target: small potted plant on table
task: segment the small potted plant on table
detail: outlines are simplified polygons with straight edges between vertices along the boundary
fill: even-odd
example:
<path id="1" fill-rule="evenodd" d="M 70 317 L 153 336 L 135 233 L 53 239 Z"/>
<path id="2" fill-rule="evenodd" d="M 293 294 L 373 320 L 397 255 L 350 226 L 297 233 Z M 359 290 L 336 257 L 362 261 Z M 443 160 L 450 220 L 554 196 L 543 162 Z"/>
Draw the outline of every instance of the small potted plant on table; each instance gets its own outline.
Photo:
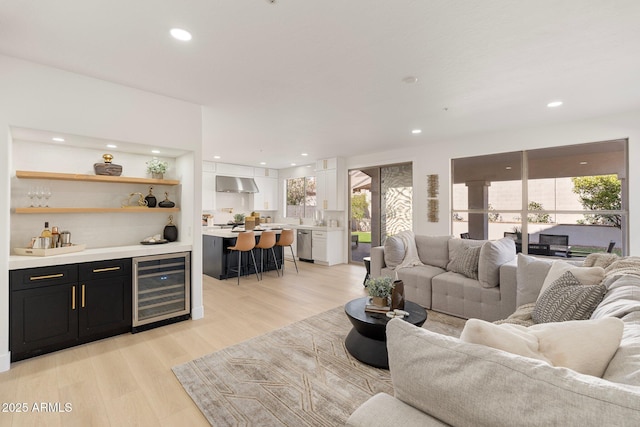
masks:
<path id="1" fill-rule="evenodd" d="M 384 307 L 388 306 L 388 299 L 391 294 L 392 290 L 394 286 L 393 281 L 390 277 L 379 277 L 375 278 L 368 278 L 365 284 L 368 290 L 369 296 L 371 296 L 372 304 L 380 307 Z"/>
<path id="2" fill-rule="evenodd" d="M 158 158 L 154 158 L 151 160 L 146 162 L 147 166 L 147 173 L 150 173 L 154 179 L 163 179 L 163 176 L 167 169 L 168 165 L 166 161 L 159 160 Z"/>

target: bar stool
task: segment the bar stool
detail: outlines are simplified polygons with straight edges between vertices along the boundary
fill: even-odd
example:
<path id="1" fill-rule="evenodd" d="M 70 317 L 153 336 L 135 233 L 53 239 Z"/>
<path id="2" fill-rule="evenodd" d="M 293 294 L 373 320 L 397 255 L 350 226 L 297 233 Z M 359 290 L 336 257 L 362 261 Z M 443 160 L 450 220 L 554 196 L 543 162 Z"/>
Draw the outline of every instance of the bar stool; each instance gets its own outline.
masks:
<path id="1" fill-rule="evenodd" d="M 253 231 L 248 231 L 239 233 L 236 242 L 235 246 L 228 247 L 227 249 L 231 251 L 238 251 L 238 266 L 237 270 L 238 276 L 238 286 L 240 283 L 241 268 L 242 254 L 244 252 L 249 252 L 253 261 L 254 266 L 257 279 L 260 280 L 253 250 L 255 246 L 255 235 Z M 234 271 L 231 267 L 228 271 Z"/>
<path id="2" fill-rule="evenodd" d="M 297 262 L 296 261 L 292 246 L 294 239 L 294 231 L 291 229 L 284 229 L 281 233 L 280 238 L 276 244 L 276 246 L 279 246 L 283 248 L 282 272 L 284 276 L 285 261 L 284 256 L 284 247 L 287 246 L 290 248 L 295 266 L 296 268 L 296 272 L 298 272 Z"/>
<path id="3" fill-rule="evenodd" d="M 280 276 L 276 255 L 274 249 L 275 244 L 276 246 L 276 233 L 273 231 L 263 231 L 260 236 L 259 241 L 254 248 L 261 250 L 261 260 L 260 277 L 262 278 L 263 273 L 264 269 L 265 250 L 266 250 L 267 264 L 267 268 L 269 265 L 268 260 L 270 248 L 273 256 L 273 261 L 276 267 L 277 275 Z"/>

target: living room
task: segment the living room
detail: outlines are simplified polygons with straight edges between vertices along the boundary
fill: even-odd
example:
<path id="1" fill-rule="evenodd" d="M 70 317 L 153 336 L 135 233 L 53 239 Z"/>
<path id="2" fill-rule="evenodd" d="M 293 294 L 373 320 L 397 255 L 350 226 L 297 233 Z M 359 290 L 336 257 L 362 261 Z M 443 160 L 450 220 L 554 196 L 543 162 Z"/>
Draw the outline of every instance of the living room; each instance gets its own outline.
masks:
<path id="1" fill-rule="evenodd" d="M 126 82 L 95 72 L 84 72 L 51 59 L 29 56 L 28 47 L 11 38 L 0 48 L 0 128 L 0 166 L 6 172 L 0 179 L 7 208 L 11 206 L 13 140 L 13 128 L 43 130 L 187 151 L 180 173 L 184 188 L 179 228 L 192 247 L 192 294 L 193 320 L 172 327 L 90 344 L 75 351 L 66 351 L 21 362 L 17 368 L 9 363 L 9 302 L 0 307 L 0 338 L 1 382 L 8 384 L 2 401 L 50 402 L 71 400 L 82 424 L 89 419 L 98 424 L 161 424 L 170 425 L 192 419 L 194 426 L 207 423 L 186 394 L 175 406 L 161 398 L 162 390 L 184 393 L 169 370 L 172 366 L 336 307 L 363 294 L 363 265 L 343 265 L 327 268 L 305 264 L 298 276 L 288 264 L 284 282 L 271 277 L 259 285 L 209 281 L 201 276 L 201 177 L 203 160 L 240 164 L 252 151 L 276 151 L 284 125 L 301 104 L 293 105 L 292 110 L 269 112 L 271 104 L 257 103 L 255 109 L 245 110 L 245 119 L 224 112 L 220 105 L 210 106 Z M 518 28 L 528 18 L 538 24 L 553 15 L 543 6 L 535 7 L 527 18 L 514 9 L 495 21 L 481 12 L 480 24 L 499 27 L 510 41 L 476 64 L 477 79 L 431 104 L 429 109 L 413 115 L 428 117 L 422 124 L 418 118 L 394 123 L 391 130 L 367 130 L 367 124 L 384 121 L 378 115 L 340 129 L 349 136 L 327 140 L 323 130 L 327 122 L 316 124 L 309 139 L 318 150 L 318 158 L 344 157 L 346 170 L 385 164 L 413 162 L 413 231 L 420 235 L 447 235 L 452 231 L 449 216 L 450 161 L 455 158 L 626 138 L 629 142 L 629 166 L 640 162 L 640 109 L 635 82 L 638 71 L 635 22 L 639 9 L 633 2 L 621 2 L 611 6 L 596 1 L 589 10 L 582 2 L 572 2 L 556 14 L 555 24 L 565 25 Z M 394 80 L 396 87 L 387 99 L 415 106 L 421 102 L 405 93 L 431 80 L 434 88 L 445 85 L 446 76 L 427 74 L 428 66 L 423 65 L 424 76 L 410 69 L 388 69 L 376 62 L 370 67 L 386 70 L 380 79 Z M 539 53 L 554 46 L 554 38 L 543 32 L 569 32 L 569 39 L 588 38 L 601 18 L 605 22 L 597 48 L 579 43 L 552 52 L 564 69 L 533 68 L 548 59 Z M 639 221 L 637 186 L 640 177 L 629 168 L 629 256 L 640 252 L 635 226 Z M 428 222 L 427 175 L 440 176 L 440 221 Z M 386 20 L 368 4 L 357 2 L 341 29 L 346 40 L 360 29 L 347 26 L 373 13 L 380 24 Z M 259 15 L 273 12 L 272 6 L 292 15 L 292 5 L 279 1 L 227 12 L 227 20 L 245 12 L 260 23 Z M 24 9 L 12 19 L 13 8 L 2 6 L 0 14 L 25 31 L 47 20 L 47 14 L 34 13 L 35 24 Z M 304 22 L 332 23 L 332 11 L 325 7 L 312 8 L 297 11 Z M 544 39 L 518 67 L 509 68 L 507 58 L 539 37 Z M 442 1 L 437 9 L 414 9 L 415 22 L 422 17 L 436 28 L 436 11 L 455 21 Z M 480 86 L 490 92 L 497 80 L 505 84 L 500 93 L 466 100 L 465 90 Z M 140 369 L 140 384 L 134 385 L 116 372 L 122 362 L 134 364 L 128 370 Z M 7 272 L 12 249 L 7 238 L 0 248 L 0 263 Z M 9 208 L 0 211 L 0 226 L 9 237 L 13 225 Z M 536 75 L 560 74 L 543 92 L 537 85 Z M 339 114 L 341 121 L 363 113 L 347 103 Z M 469 103 L 475 107 L 475 126 L 467 128 L 464 121 Z M 57 52 L 61 56 L 82 57 L 73 45 Z M 280 92 L 266 80 L 262 83 L 273 101 Z M 13 424 L 30 423 L 29 414 L 12 415 Z M 574 13 L 594 24 L 572 27 Z M 0 293 L 9 294 L 8 274 L 0 278 Z M 280 169 L 291 168 L 289 158 L 279 150 L 275 156 L 283 157 Z M 545 105 L 558 97 L 566 102 L 556 110 Z M 357 76 L 346 73 L 339 87 L 347 87 Z M 518 110 L 507 100 L 512 96 L 527 103 Z M 73 165 L 72 155 L 55 161 L 84 169 L 87 165 Z M 415 86 L 400 80 L 415 73 L 419 79 Z M 289 298 L 272 295 L 280 288 L 293 293 Z M 53 423 L 67 424 L 66 414 L 57 414 Z M 500 101 L 491 108 L 480 108 L 487 99 Z M 215 159 L 217 148 L 229 150 L 220 160 Z M 305 135 L 301 134 L 287 137 L 297 145 Z M 393 106 L 382 111 L 392 119 L 396 116 Z M 464 15 L 465 5 L 457 5 L 454 14 Z M 422 126 L 423 134 L 410 134 L 414 126 Z M 533 95 L 524 92 L 529 84 L 539 92 Z M 386 31 L 375 36 L 377 43 L 384 40 Z M 118 59 L 116 66 L 126 69 L 126 61 Z M 498 73 L 503 66 L 513 71 L 505 75 Z M 404 15 L 393 6 L 387 13 Z M 484 44 L 482 37 L 465 42 Z M 11 41 L 26 54 L 7 46 Z M 263 58 L 269 69 L 280 68 Z M 217 123 L 226 121 L 224 130 L 217 130 Z M 175 83 L 189 78 L 170 76 Z M 127 347 L 127 362 L 119 348 Z M 297 29 L 286 17 L 277 18 Z M 267 135 L 267 122 L 276 129 Z M 252 74 L 250 80 L 259 80 L 259 74 Z M 233 136 L 233 128 L 244 138 Z M 379 54 L 395 57 L 386 50 Z M 405 7 L 419 7 L 407 1 Z M 267 119 L 259 120 L 263 109 Z M 489 11 L 500 10 L 496 3 Z M 571 58 L 563 63 L 563 53 Z M 310 32 L 307 41 L 316 40 Z M 98 383 L 99 394 L 91 384 Z M 593 74 L 583 71 L 591 66 Z"/>

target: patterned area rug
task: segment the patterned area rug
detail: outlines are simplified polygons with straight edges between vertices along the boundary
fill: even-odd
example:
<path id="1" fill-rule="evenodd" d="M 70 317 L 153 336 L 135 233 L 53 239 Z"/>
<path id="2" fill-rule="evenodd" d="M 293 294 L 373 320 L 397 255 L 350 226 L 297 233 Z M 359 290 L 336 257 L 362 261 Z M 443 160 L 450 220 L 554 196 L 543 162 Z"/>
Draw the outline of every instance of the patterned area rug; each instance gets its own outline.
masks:
<path id="1" fill-rule="evenodd" d="M 341 306 L 307 319 L 172 368 L 175 375 L 210 423 L 214 426 L 342 426 L 354 410 L 371 396 L 379 392 L 393 393 L 389 371 L 371 367 L 356 360 L 344 348 L 344 339 L 352 327 Z M 424 328 L 458 337 L 465 321 L 437 313 L 430 312 Z"/>

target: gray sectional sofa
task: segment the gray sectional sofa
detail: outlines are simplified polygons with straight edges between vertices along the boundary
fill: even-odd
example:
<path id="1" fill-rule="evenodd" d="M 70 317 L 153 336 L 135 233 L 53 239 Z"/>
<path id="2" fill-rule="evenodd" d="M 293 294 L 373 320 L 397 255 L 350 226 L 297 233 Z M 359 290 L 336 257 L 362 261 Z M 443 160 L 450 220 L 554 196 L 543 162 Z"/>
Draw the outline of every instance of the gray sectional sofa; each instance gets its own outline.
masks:
<path id="1" fill-rule="evenodd" d="M 497 241 L 474 240 L 454 238 L 450 236 L 428 236 L 414 235 L 410 232 L 403 232 L 402 235 L 388 237 L 384 246 L 372 247 L 371 252 L 371 277 L 387 276 L 403 280 L 406 298 L 428 309 L 464 318 L 477 318 L 489 321 L 493 321 L 505 318 L 516 310 L 516 256 L 515 243 L 510 239 L 501 239 Z M 413 262 L 406 262 L 407 253 L 411 253 L 407 246 L 414 242 L 420 264 Z M 475 256 L 477 262 L 474 275 L 472 266 L 465 265 L 464 260 Z"/>
<path id="2" fill-rule="evenodd" d="M 392 424 L 406 426 L 534 426 L 551 425 L 574 426 L 640 426 L 640 257 L 603 262 L 604 278 L 597 286 L 604 286 L 604 296 L 591 315 L 589 319 L 619 318 L 623 325 L 621 341 L 606 360 L 603 377 L 587 375 L 565 367 L 558 367 L 540 360 L 438 334 L 393 318 L 387 326 L 389 358 L 394 396 L 381 393 L 374 396 L 357 409 L 347 421 L 348 426 L 384 426 Z M 519 255 L 518 259 L 517 278 L 518 311 L 510 319 L 514 323 L 531 321 L 526 308 L 539 304 L 539 294 L 553 261 Z M 587 266 L 597 266 L 601 260 L 591 260 L 591 255 L 584 261 Z M 589 335 L 581 336 L 577 340 L 589 340 Z"/>

